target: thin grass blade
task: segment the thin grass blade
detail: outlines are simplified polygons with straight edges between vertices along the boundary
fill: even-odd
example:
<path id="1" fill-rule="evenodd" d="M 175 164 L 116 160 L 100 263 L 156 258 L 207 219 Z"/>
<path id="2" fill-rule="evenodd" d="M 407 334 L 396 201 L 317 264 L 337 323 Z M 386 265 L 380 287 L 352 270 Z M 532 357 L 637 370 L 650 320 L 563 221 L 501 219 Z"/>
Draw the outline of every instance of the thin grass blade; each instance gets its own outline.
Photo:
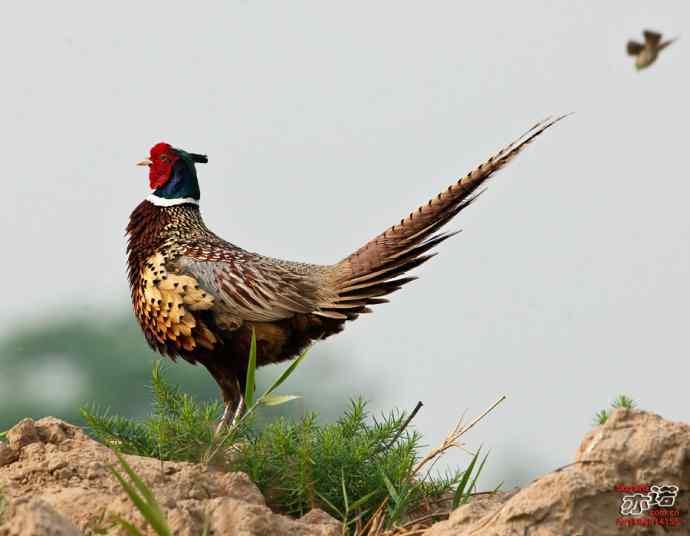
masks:
<path id="1" fill-rule="evenodd" d="M 301 396 L 297 395 L 264 395 L 257 400 L 257 404 L 268 406 L 276 406 L 281 405 L 290 401 L 302 398 Z"/>
<path id="2" fill-rule="evenodd" d="M 164 515 L 150 489 L 118 452 L 114 451 L 114 453 L 123 468 L 132 481 L 134 486 L 125 480 L 123 476 L 113 467 L 108 468 L 118 481 L 139 511 L 154 529 L 159 536 L 171 536 L 171 532 L 167 525 Z"/>
<path id="3" fill-rule="evenodd" d="M 126 520 L 118 516 L 114 516 L 114 521 L 123 528 L 124 528 L 126 532 L 133 536 L 145 536 L 141 531 L 132 524 Z"/>
<path id="4" fill-rule="evenodd" d="M 146 502 L 156 508 L 160 511 L 156 500 L 150 489 L 146 484 L 132 468 L 118 451 L 113 451 L 119 462 L 136 487 L 139 491 Z"/>
<path id="5" fill-rule="evenodd" d="M 475 489 L 476 482 L 482 471 L 486 461 L 489 455 L 489 451 L 487 453 L 482 460 L 482 461 L 471 483 L 468 492 L 467 497 L 469 500 L 469 494 L 473 492 L 476 488 Z"/>
<path id="6" fill-rule="evenodd" d="M 349 513 L 350 509 L 348 496 L 345 483 L 344 469 L 342 467 L 341 469 L 341 483 L 346 512 L 347 513 Z"/>
<path id="7" fill-rule="evenodd" d="M 252 408 L 254 404 L 255 381 L 257 349 L 256 348 L 256 334 L 254 328 L 252 328 L 252 335 L 250 345 L 249 357 L 244 397 L 246 406 L 248 408 Z"/>
<path id="8" fill-rule="evenodd" d="M 330 501 L 327 498 L 317 491 L 315 491 L 316 494 L 319 498 L 321 500 L 330 508 L 331 508 L 333 512 L 336 512 L 344 521 L 346 518 L 346 514 L 345 514 Z"/>
<path id="9" fill-rule="evenodd" d="M 148 510 L 148 505 L 137 492 L 135 488 L 128 482 L 125 479 L 115 468 L 109 467 L 110 471 L 117 480 L 135 506 L 142 514 L 148 520 L 146 513 Z"/>
<path id="10" fill-rule="evenodd" d="M 458 484 L 453 497 L 452 508 L 455 509 L 464 502 L 467 496 L 465 490 L 473 471 L 481 450 L 481 448 L 476 452 Z"/>
<path id="11" fill-rule="evenodd" d="M 371 492 L 358 499 L 350 505 L 350 510 L 354 511 L 355 510 L 359 507 L 365 503 L 375 495 L 379 493 L 379 490 L 375 490 Z"/>
<path id="12" fill-rule="evenodd" d="M 263 396 L 268 396 L 285 381 L 286 381 L 307 355 L 308 351 L 309 350 L 305 350 L 298 358 L 294 360 L 291 364 L 278 378 L 266 391 Z"/>
<path id="13" fill-rule="evenodd" d="M 396 506 L 396 507 L 400 504 L 401 500 L 400 495 L 388 477 L 383 470 L 379 466 L 379 470 L 383 479 L 389 494 Z"/>

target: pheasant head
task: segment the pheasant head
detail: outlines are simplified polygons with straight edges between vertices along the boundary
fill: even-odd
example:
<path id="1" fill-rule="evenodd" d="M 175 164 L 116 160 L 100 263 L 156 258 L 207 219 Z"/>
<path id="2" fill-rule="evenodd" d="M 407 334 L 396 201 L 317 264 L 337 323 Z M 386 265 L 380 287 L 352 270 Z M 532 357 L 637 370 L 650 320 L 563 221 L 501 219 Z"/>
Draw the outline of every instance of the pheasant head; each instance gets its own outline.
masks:
<path id="1" fill-rule="evenodd" d="M 200 191 L 195 167 L 195 163 L 208 163 L 207 156 L 189 152 L 175 148 L 164 142 L 159 142 L 150 149 L 149 157 L 141 161 L 136 165 L 148 166 L 150 188 L 155 190 L 149 200 L 160 200 L 159 204 L 176 204 L 180 202 L 198 202 L 200 198 Z"/>

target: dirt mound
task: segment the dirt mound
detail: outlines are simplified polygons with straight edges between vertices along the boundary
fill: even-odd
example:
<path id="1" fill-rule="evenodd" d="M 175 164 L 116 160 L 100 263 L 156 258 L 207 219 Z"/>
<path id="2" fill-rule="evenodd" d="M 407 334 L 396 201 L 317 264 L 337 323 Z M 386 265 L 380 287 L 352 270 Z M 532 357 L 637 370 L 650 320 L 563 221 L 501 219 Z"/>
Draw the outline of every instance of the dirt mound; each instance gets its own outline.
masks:
<path id="1" fill-rule="evenodd" d="M 690 474 L 690 426 L 666 421 L 654 414 L 631 410 L 617 410 L 603 426 L 589 432 L 578 449 L 575 463 L 545 475 L 519 491 L 477 497 L 428 530 L 427 536 L 471 535 L 500 536 L 651 534 L 688 534 Z M 0 536 L 74 536 L 95 533 L 110 526 L 109 520 L 114 513 L 143 528 L 145 523 L 106 467 L 117 463 L 111 451 L 87 437 L 80 429 L 51 417 L 34 422 L 27 418 L 8 432 L 9 444 L 0 444 L 0 483 L 9 501 L 0 530 Z M 341 524 L 320 510 L 313 510 L 298 521 L 271 512 L 256 486 L 243 473 L 225 473 L 197 464 L 167 462 L 128 455 L 126 459 L 152 488 L 166 514 L 175 535 L 209 534 L 246 536 L 273 535 L 335 536 L 342 534 Z M 123 534 L 115 529 L 108 534 Z"/>
<path id="2" fill-rule="evenodd" d="M 113 513 L 140 527 L 146 524 L 108 470 L 107 465 L 117 466 L 117 461 L 110 450 L 89 438 L 78 428 L 51 417 L 35 421 L 24 419 L 7 433 L 9 445 L 0 445 L 0 484 L 9 503 L 4 514 L 5 523 L 0 526 L 0 536 L 72 536 L 95 533 L 110 526 Z M 241 536 L 267 535 L 334 536 L 342 534 L 340 523 L 321 511 L 312 511 L 298 521 L 275 513 L 269 509 L 257 488 L 244 473 L 224 473 L 202 465 L 168 462 L 134 456 L 126 456 L 127 461 L 151 488 L 166 514 L 174 535 L 190 536 L 201 534 L 206 526 L 209 534 L 229 534 Z M 126 534 L 115 529 L 107 534 Z"/>
<path id="3" fill-rule="evenodd" d="M 690 425 L 666 421 L 655 414 L 633 410 L 616 410 L 604 425 L 594 429 L 586 435 L 577 452 L 575 463 L 539 478 L 523 489 L 474 501 L 454 511 L 447 521 L 439 522 L 430 529 L 427 536 L 508 536 L 586 535 L 601 536 L 625 534 L 689 534 L 690 470 Z M 678 486 L 678 494 L 674 488 L 657 489 L 653 486 Z M 649 495 L 658 492 L 662 495 Z"/>

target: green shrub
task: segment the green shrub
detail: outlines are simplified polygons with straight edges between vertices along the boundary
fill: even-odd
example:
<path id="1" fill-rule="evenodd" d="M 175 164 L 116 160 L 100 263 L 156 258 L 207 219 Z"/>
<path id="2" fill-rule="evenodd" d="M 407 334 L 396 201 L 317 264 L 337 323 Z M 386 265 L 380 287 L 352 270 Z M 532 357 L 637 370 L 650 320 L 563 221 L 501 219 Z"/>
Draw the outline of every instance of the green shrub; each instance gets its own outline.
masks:
<path id="1" fill-rule="evenodd" d="M 430 476 L 430 467 L 448 448 L 459 446 L 458 439 L 506 397 L 502 398 L 466 427 L 459 423 L 442 444 L 420 458 L 421 436 L 408 428 L 421 403 L 409 414 L 397 411 L 375 418 L 368 414 L 364 400 L 356 399 L 335 423 L 321 423 L 313 412 L 295 421 L 284 417 L 259 425 L 254 412 L 259 406 L 279 404 L 297 398 L 289 395 L 274 395 L 273 391 L 287 379 L 305 356 L 300 357 L 256 400 L 253 391 L 254 360 L 250 354 L 246 398 L 248 407 L 241 421 L 219 433 L 215 432 L 216 419 L 222 409 L 219 403 L 199 402 L 165 380 L 160 361 L 154 365 L 152 374 L 153 414 L 141 421 L 134 421 L 92 406 L 81 410 L 92 435 L 98 440 L 119 452 L 169 460 L 221 464 L 225 469 L 244 471 L 256 483 L 273 509 L 291 515 L 300 516 L 315 506 L 321 508 L 342 521 L 350 532 L 357 532 L 375 517 L 380 526 L 387 527 L 398 525 L 423 514 L 427 517 L 447 514 L 450 508 L 465 503 L 476 490 L 476 481 L 486 462 L 486 454 L 475 472 L 475 466 L 480 453 L 476 453 L 465 471 L 458 470 L 441 476 Z M 121 474 L 114 472 L 137 508 L 151 511 L 163 531 L 155 500 L 120 457 L 120 463 L 133 484 L 128 484 Z"/>

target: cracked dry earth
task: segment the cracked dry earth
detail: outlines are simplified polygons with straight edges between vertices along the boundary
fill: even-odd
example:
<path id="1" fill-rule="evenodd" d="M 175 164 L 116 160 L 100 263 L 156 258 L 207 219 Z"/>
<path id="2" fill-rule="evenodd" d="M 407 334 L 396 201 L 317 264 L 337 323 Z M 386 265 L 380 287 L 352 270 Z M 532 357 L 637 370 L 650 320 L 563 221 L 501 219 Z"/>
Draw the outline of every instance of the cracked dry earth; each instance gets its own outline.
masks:
<path id="1" fill-rule="evenodd" d="M 623 534 L 690 535 L 688 520 L 690 477 L 690 426 L 668 421 L 655 414 L 636 410 L 617 410 L 604 426 L 598 426 L 586 435 L 576 454 L 574 463 L 539 478 L 524 488 L 491 496 L 479 496 L 450 514 L 448 519 L 435 524 L 426 532 L 427 536 L 473 535 L 500 536 L 603 536 Z M 37 421 L 25 418 L 7 433 L 8 443 L 0 443 L 0 485 L 7 501 L 0 524 L 0 536 L 73 536 L 104 533 L 116 535 L 125 533 L 108 522 L 116 514 L 153 535 L 107 468 L 117 462 L 111 451 L 86 436 L 79 428 L 49 416 Z M 200 534 L 244 536 L 334 536 L 342 534 L 342 524 L 317 508 L 297 520 L 270 511 L 257 487 L 242 473 L 226 473 L 198 464 L 168 462 L 128 455 L 126 459 L 152 489 L 165 512 L 174 534 L 183 536 Z M 651 510 L 628 516 L 620 514 L 622 502 L 627 493 L 615 489 L 622 485 L 672 485 L 680 488 L 672 508 L 656 509 L 669 516 L 664 520 Z"/>

